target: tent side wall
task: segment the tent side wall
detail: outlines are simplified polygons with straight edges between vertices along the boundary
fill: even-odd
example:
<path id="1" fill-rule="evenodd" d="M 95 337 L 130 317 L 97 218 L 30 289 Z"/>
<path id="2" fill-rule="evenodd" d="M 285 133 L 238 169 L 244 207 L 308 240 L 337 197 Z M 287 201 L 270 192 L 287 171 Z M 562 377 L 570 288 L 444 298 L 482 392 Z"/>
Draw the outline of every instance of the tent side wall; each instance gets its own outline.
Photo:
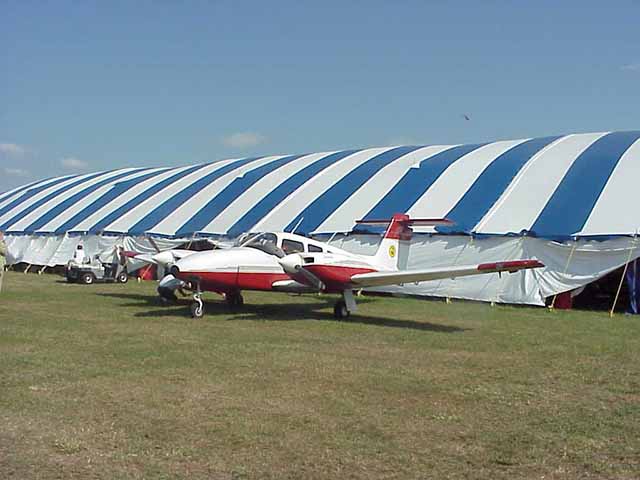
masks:
<path id="1" fill-rule="evenodd" d="M 373 291 L 408 294 L 420 296 L 447 297 L 501 303 L 544 305 L 545 298 L 566 291 L 578 288 L 594 281 L 626 263 L 628 259 L 640 256 L 640 243 L 633 238 L 621 238 L 599 242 L 587 241 L 560 243 L 529 237 L 497 237 L 477 238 L 460 235 L 438 235 L 416 234 L 411 242 L 408 268 L 426 268 L 456 265 L 469 265 L 526 258 L 537 258 L 545 264 L 545 268 L 518 272 L 513 274 L 492 274 L 371 289 Z M 86 255 L 94 255 L 111 249 L 118 243 L 128 250 L 150 253 L 155 250 L 145 237 L 88 235 L 84 236 L 52 236 L 8 235 L 9 263 L 25 263 L 50 266 L 65 264 L 73 255 L 76 245 L 82 241 Z M 332 239 L 331 243 L 354 253 L 373 254 L 380 240 L 378 235 L 345 235 Z M 158 239 L 160 248 L 170 248 L 183 240 Z"/>

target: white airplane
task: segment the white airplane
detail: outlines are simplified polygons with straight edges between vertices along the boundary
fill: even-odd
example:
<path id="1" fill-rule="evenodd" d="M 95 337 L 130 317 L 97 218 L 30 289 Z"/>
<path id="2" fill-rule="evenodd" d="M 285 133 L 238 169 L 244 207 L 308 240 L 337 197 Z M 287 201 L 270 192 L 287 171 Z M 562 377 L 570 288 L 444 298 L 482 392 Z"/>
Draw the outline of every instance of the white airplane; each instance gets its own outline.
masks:
<path id="1" fill-rule="evenodd" d="M 181 259 L 197 252 L 212 250 L 218 248 L 228 248 L 232 245 L 222 242 L 215 241 L 208 239 L 201 239 L 184 242 L 176 248 L 161 250 L 152 237 L 147 238 L 157 253 L 142 253 L 130 251 L 124 251 L 125 256 L 133 262 L 142 262 L 149 265 L 155 265 L 157 269 L 157 277 L 161 280 L 167 273 L 171 266 Z"/>
<path id="2" fill-rule="evenodd" d="M 194 253 L 177 261 L 170 269 L 171 273 L 160 282 L 158 290 L 160 294 L 186 287 L 194 290 L 191 314 L 195 319 L 204 316 L 204 306 L 201 296 L 203 291 L 213 291 L 224 295 L 227 303 L 234 308 L 243 304 L 242 290 L 255 290 L 301 293 L 308 292 L 340 293 L 342 297 L 334 306 L 335 318 L 345 318 L 358 309 L 352 291 L 368 287 L 403 284 L 497 272 L 515 272 L 519 270 L 543 267 L 542 263 L 534 259 L 496 262 L 473 265 L 413 270 L 405 270 L 408 257 L 409 243 L 412 233 L 411 226 L 451 225 L 451 221 L 444 219 L 411 219 L 405 214 L 395 214 L 391 220 L 371 221 L 359 221 L 358 224 L 388 226 L 376 254 L 371 256 L 354 254 L 328 244 L 290 233 L 272 232 L 249 235 L 241 238 L 237 245 L 229 249 Z"/>

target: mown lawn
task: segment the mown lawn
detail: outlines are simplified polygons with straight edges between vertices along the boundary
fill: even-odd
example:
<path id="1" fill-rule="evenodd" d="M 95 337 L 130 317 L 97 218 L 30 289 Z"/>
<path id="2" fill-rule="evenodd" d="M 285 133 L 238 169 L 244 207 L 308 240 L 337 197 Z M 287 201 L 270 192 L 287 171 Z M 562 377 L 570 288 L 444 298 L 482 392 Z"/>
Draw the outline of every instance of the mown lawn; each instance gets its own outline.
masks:
<path id="1" fill-rule="evenodd" d="M 156 302 L 153 283 L 85 286 L 65 284 L 60 276 L 8 273 L 0 300 L 0 478 L 187 478 L 191 479 L 314 478 L 471 478 L 475 479 L 552 478 L 638 478 L 640 470 L 640 318 L 621 315 L 609 319 L 606 313 L 562 312 L 458 302 L 451 304 L 413 299 L 360 298 L 361 311 L 347 323 L 332 318 L 333 297 L 246 293 L 244 311 L 232 314 L 211 294 L 204 320 L 188 319 L 187 303 L 165 309 Z"/>

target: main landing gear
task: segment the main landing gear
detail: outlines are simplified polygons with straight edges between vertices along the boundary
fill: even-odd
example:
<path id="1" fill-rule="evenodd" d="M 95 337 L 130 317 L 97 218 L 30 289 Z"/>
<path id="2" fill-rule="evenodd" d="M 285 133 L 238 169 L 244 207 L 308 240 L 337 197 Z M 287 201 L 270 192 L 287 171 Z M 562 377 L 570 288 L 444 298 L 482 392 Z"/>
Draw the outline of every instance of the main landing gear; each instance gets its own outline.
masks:
<path id="1" fill-rule="evenodd" d="M 351 313 L 357 311 L 357 305 L 352 290 L 344 290 L 342 299 L 336 302 L 334 306 L 334 317 L 338 319 L 345 319 L 349 317 Z"/>
<path id="2" fill-rule="evenodd" d="M 230 292 L 225 295 L 225 301 L 231 309 L 236 309 L 241 307 L 244 305 L 244 301 L 243 297 L 239 291 L 237 292 Z"/>

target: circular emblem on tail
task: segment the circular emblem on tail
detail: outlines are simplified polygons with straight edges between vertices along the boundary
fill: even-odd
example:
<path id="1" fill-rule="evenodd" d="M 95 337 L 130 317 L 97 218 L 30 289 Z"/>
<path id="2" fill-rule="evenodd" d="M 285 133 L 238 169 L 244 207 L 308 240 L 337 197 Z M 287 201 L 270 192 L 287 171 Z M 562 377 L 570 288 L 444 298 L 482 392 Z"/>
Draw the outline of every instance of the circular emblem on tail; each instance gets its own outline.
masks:
<path id="1" fill-rule="evenodd" d="M 396 249 L 394 245 L 391 245 L 389 248 L 389 256 L 392 258 L 394 258 L 396 254 Z"/>

